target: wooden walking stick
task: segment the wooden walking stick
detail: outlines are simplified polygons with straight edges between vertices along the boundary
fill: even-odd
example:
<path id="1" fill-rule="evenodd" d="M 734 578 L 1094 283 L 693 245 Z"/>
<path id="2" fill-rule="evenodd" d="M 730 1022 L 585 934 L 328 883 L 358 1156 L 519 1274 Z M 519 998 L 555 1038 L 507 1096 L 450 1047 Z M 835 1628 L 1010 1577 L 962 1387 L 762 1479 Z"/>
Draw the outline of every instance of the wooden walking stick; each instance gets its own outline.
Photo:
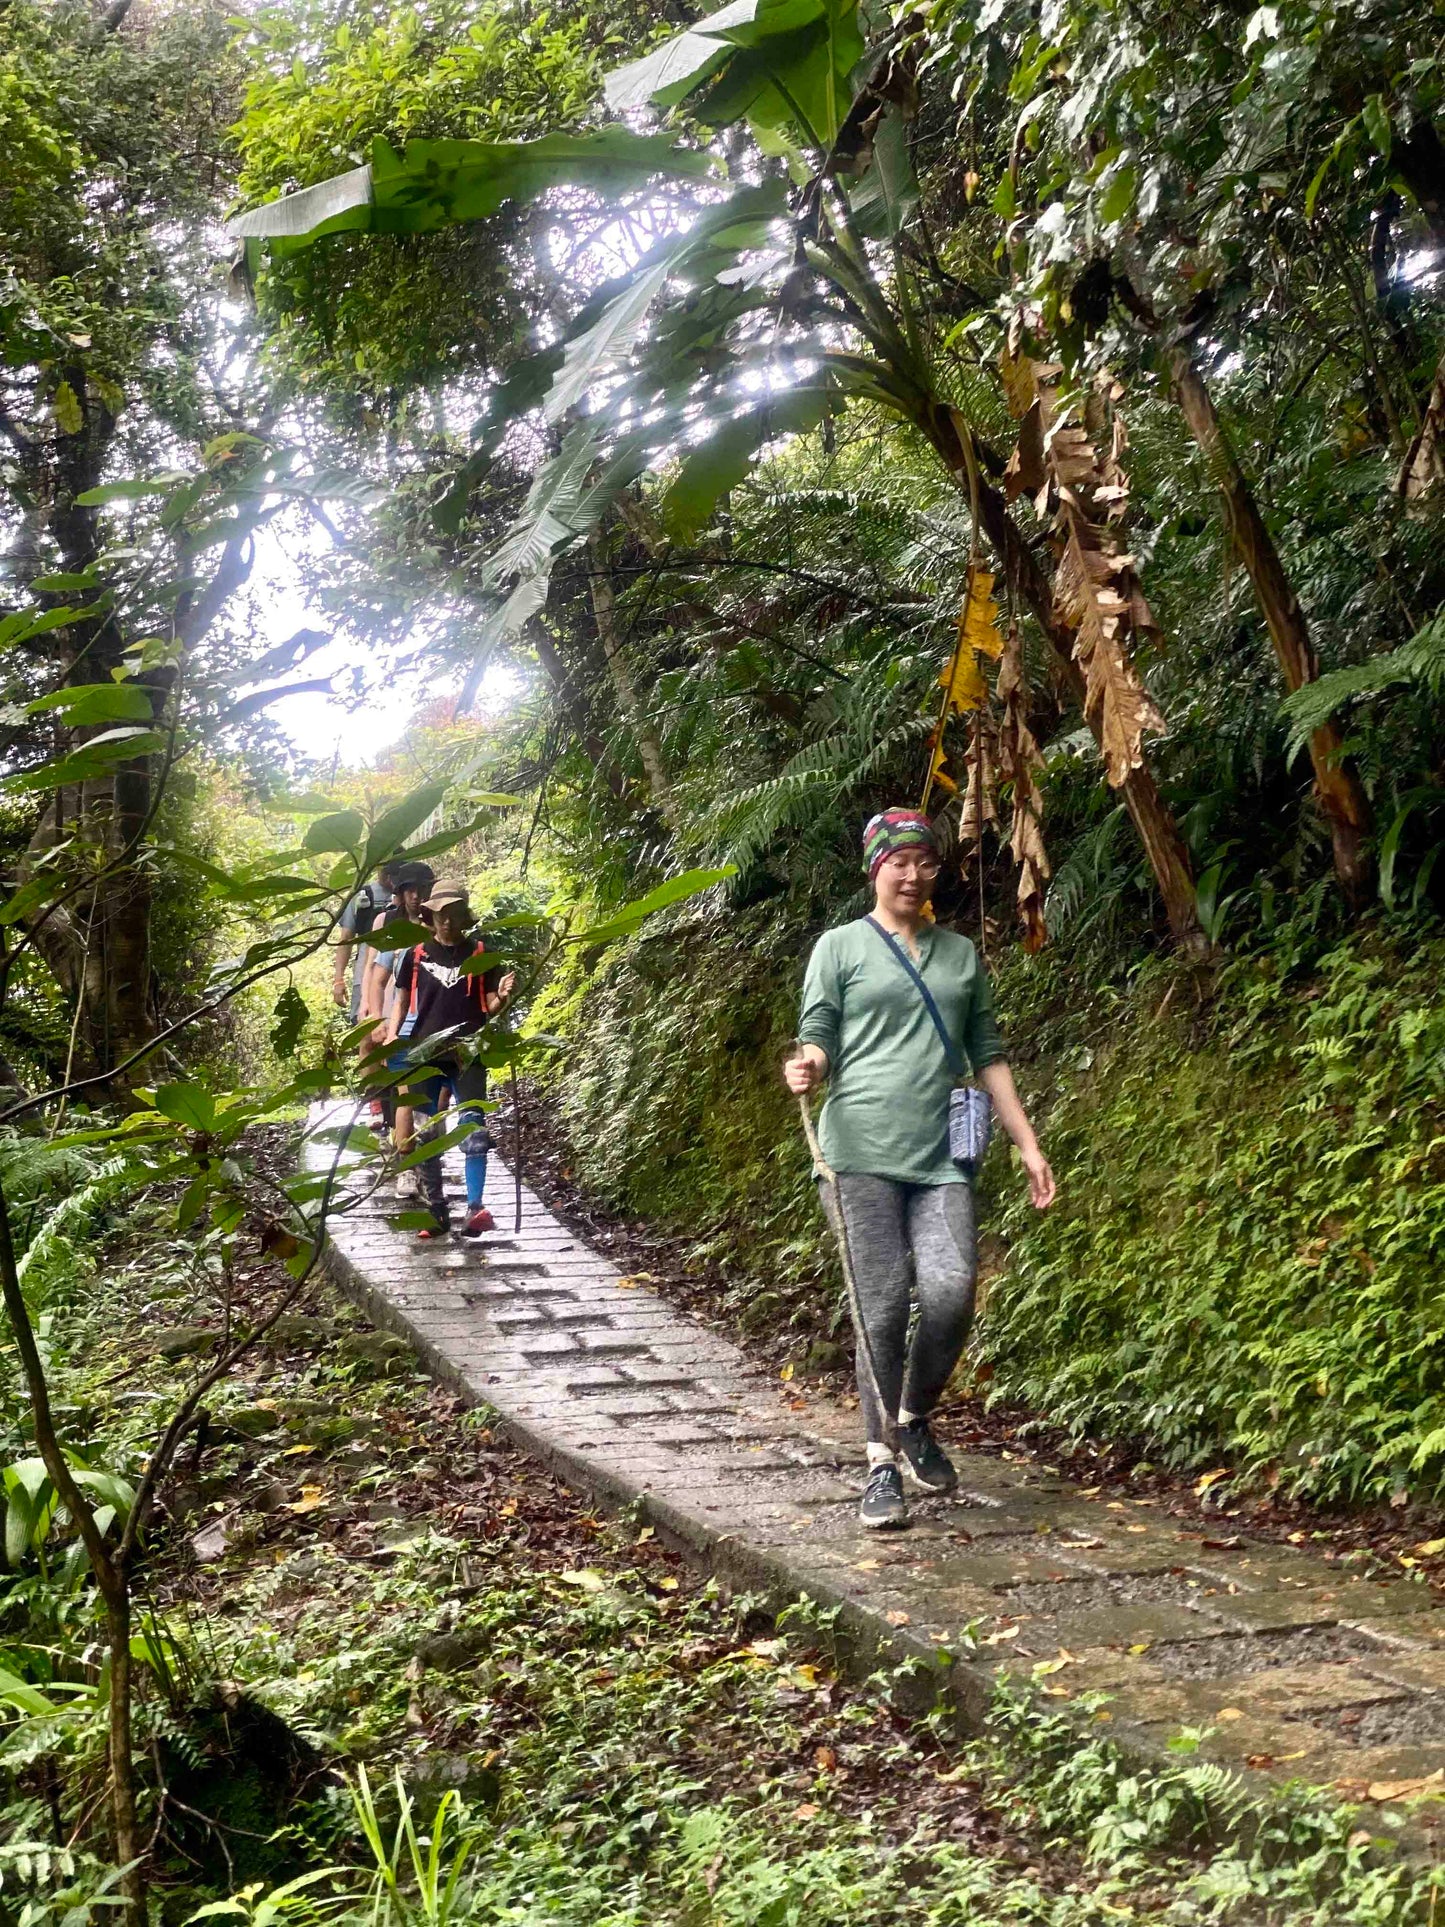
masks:
<path id="1" fill-rule="evenodd" d="M 804 1134 L 816 1174 L 831 1194 L 831 1208 L 825 1210 L 835 1234 L 855 1335 L 855 1349 L 860 1377 L 866 1378 L 867 1387 L 881 1415 L 885 1445 L 896 1455 L 899 1449 L 897 1415 L 890 1411 L 881 1393 L 876 1366 L 860 1305 L 838 1178 L 822 1154 L 806 1092 L 798 1095 L 799 1110 Z M 795 1060 L 801 1053 L 803 1046 L 794 1039 L 790 1053 Z"/>
<path id="2" fill-rule="evenodd" d="M 514 1123 L 513 1162 L 514 1190 L 514 1236 L 520 1234 L 522 1223 L 522 1179 L 521 1175 L 522 1137 L 522 1125 L 515 1060 L 509 1066 L 511 1095 Z"/>

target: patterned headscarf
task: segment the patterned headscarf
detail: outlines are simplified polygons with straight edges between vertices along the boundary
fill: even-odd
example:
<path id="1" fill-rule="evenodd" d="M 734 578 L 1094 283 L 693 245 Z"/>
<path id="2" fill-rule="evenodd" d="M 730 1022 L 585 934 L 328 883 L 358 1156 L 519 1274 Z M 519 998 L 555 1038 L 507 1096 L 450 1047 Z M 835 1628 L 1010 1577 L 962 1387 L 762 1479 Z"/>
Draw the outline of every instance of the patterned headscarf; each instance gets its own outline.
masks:
<path id="1" fill-rule="evenodd" d="M 863 832 L 863 855 L 870 882 L 874 879 L 881 864 L 893 851 L 916 847 L 936 853 L 937 845 L 932 826 L 928 818 L 919 811 L 905 808 L 892 808 L 879 813 L 870 819 Z"/>

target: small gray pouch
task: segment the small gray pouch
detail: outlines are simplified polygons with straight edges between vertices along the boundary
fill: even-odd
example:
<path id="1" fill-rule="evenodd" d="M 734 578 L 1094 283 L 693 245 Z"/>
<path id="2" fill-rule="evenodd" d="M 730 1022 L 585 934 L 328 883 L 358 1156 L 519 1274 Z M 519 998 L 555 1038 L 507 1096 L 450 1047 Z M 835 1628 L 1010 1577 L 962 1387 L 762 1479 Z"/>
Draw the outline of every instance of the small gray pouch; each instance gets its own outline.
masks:
<path id="1" fill-rule="evenodd" d="M 971 1176 L 983 1158 L 991 1139 L 993 1120 L 993 1107 L 988 1092 L 972 1084 L 954 1088 L 950 1094 L 949 1115 L 949 1145 L 951 1158 Z"/>

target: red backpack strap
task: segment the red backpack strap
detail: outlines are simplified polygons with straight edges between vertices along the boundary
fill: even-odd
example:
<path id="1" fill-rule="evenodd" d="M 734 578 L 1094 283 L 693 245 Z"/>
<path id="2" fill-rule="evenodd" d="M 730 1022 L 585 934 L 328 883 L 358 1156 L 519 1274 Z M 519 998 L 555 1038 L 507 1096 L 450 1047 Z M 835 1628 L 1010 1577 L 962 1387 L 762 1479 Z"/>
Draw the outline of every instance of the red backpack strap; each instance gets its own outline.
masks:
<path id="1" fill-rule="evenodd" d="M 417 1008 L 418 987 L 424 944 L 418 944 L 413 951 L 413 964 L 408 1011 L 408 1016 L 414 1016 Z"/>
<path id="2" fill-rule="evenodd" d="M 468 981 L 468 994 L 470 994 L 472 986 L 475 985 L 477 998 L 484 1014 L 486 1010 L 484 983 L 484 973 L 475 973 Z M 477 940 L 472 953 L 473 957 L 483 954 L 486 948 L 485 940 Z"/>

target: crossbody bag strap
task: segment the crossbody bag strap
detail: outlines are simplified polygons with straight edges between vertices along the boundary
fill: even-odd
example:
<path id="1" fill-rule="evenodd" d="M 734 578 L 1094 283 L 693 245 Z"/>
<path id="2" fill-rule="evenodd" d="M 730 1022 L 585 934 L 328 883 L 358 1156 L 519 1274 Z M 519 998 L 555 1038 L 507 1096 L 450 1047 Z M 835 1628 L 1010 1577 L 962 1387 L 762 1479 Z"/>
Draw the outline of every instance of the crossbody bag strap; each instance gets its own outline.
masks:
<path id="1" fill-rule="evenodd" d="M 885 943 L 893 957 L 911 980 L 920 994 L 942 1043 L 950 1069 L 955 1079 L 962 1080 L 966 1075 L 962 1059 L 949 1032 L 935 1000 L 922 976 L 895 937 L 870 915 L 864 919 Z"/>

